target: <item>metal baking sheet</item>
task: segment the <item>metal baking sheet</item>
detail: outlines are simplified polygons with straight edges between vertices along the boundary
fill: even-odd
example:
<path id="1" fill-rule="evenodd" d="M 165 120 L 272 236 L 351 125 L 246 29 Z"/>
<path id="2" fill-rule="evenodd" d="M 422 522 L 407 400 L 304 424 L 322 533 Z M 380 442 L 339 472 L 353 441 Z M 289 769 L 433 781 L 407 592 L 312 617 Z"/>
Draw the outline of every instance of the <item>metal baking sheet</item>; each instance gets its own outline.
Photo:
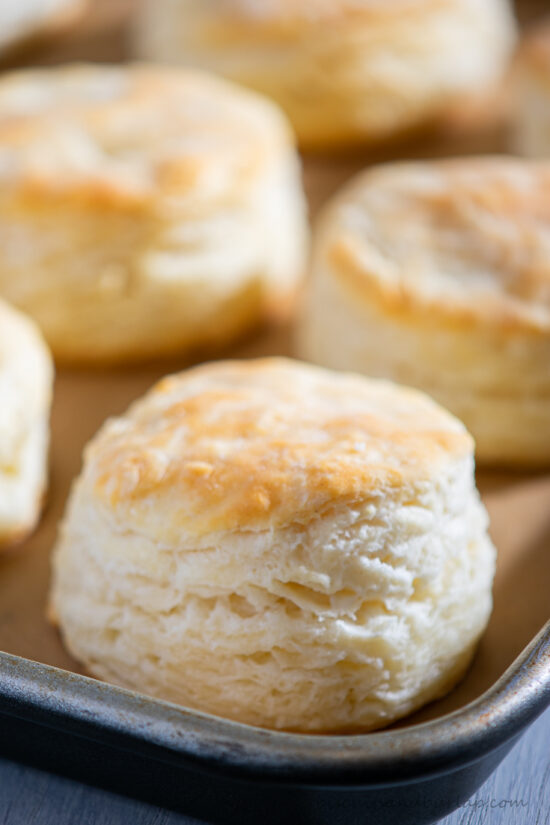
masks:
<path id="1" fill-rule="evenodd" d="M 72 479 L 80 469 L 82 448 L 108 415 L 118 414 L 163 375 L 190 365 L 177 360 L 122 371 L 58 371 L 52 420 L 51 483 L 41 524 L 28 540 L 0 557 L 0 649 L 9 655 L 0 657 L 0 745 L 20 758 L 41 760 L 69 774 L 79 770 L 88 780 L 106 782 L 107 773 L 129 792 L 140 793 L 154 777 L 166 800 L 185 798 L 188 812 L 225 822 L 258 822 L 258 811 L 267 825 L 279 811 L 275 800 L 272 812 L 264 804 L 272 797 L 264 788 L 275 776 L 264 759 L 274 754 L 272 736 L 293 754 L 285 781 L 295 788 L 287 799 L 288 811 L 307 811 L 299 822 L 360 822 L 361 800 L 312 797 L 307 788 L 313 777 L 302 776 L 299 795 L 296 789 L 299 742 L 290 745 L 284 734 L 255 733 L 256 789 L 239 795 L 239 787 L 218 776 L 218 792 L 226 802 L 225 812 L 214 815 L 208 801 L 208 781 L 195 779 L 203 768 L 220 767 L 229 778 L 241 756 L 250 768 L 250 743 L 241 727 L 194 714 L 79 677 L 82 669 L 63 649 L 58 635 L 45 618 L 51 551 Z M 549 630 L 532 655 L 506 679 L 506 690 L 495 691 L 489 705 L 479 698 L 494 685 L 549 618 L 550 552 L 550 473 L 514 473 L 479 471 L 478 482 L 491 518 L 491 533 L 499 551 L 492 618 L 468 675 L 453 692 L 393 727 L 385 736 L 393 737 L 394 771 L 404 771 L 399 749 L 407 746 L 401 734 L 420 731 L 421 743 L 436 742 L 435 728 L 415 728 L 417 724 L 432 720 L 449 745 L 438 756 L 449 760 L 446 784 L 431 786 L 430 771 L 418 753 L 417 767 L 430 794 L 443 806 L 456 785 L 457 800 L 473 787 L 470 766 L 476 745 L 475 731 L 485 730 L 484 744 L 493 743 L 473 773 L 480 782 L 521 730 L 549 700 Z M 480 106 L 456 111 L 454 117 L 436 133 L 368 154 L 309 158 L 303 166 L 312 215 L 336 188 L 364 165 L 397 156 L 404 158 L 498 151 L 506 149 L 501 100 L 493 109 Z M 118 60 L 128 56 L 126 31 L 133 0 L 95 0 L 88 15 L 72 34 L 12 59 L 12 65 L 58 62 L 67 59 Z M 252 337 L 219 357 L 251 357 L 270 354 L 292 354 L 292 329 L 279 326 Z M 460 762 L 451 740 L 468 717 L 471 737 Z M 360 760 L 340 772 L 338 783 L 359 782 L 358 773 L 368 774 L 368 764 Z M 546 4 L 525 3 L 526 18 Z M 393 822 L 390 809 L 384 808 L 380 821 L 387 825 Z M 350 752 L 334 738 L 333 755 Z M 458 722 L 437 722 L 450 712 L 457 712 Z M 372 745 L 356 746 L 370 753 L 383 739 L 371 739 Z M 513 684 L 519 689 L 517 708 L 510 699 Z M 212 758 L 197 761 L 197 749 Z M 501 734 L 491 741 L 490 724 Z M 472 716 L 466 705 L 477 700 Z M 338 759 L 332 765 L 336 782 Z M 161 725 L 163 737 L 155 739 Z"/>

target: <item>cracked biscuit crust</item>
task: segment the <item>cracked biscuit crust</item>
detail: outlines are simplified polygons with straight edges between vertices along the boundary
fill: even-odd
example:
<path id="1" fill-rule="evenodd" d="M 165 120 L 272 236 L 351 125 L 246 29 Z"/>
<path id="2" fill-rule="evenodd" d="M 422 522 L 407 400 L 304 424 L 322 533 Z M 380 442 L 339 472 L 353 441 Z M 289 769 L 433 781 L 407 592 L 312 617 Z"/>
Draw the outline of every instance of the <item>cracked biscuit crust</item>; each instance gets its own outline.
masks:
<path id="1" fill-rule="evenodd" d="M 487 534 L 487 517 L 474 485 L 472 441 L 460 423 L 421 394 L 386 383 L 330 372 L 283 359 L 211 364 L 165 379 L 123 416 L 107 423 L 87 449 L 82 475 L 74 487 L 55 554 L 51 607 L 69 649 L 96 676 L 192 707 L 254 725 L 297 731 L 359 731 L 381 727 L 449 690 L 465 671 L 490 612 L 494 551 Z"/>
<path id="2" fill-rule="evenodd" d="M 16 72 L 0 79 L 0 293 L 37 320 L 57 358 L 64 361 L 91 364 L 145 359 L 221 343 L 291 305 L 303 271 L 307 236 L 305 207 L 293 138 L 284 118 L 273 104 L 226 82 L 184 70 L 132 65 L 123 67 L 77 66 Z"/>

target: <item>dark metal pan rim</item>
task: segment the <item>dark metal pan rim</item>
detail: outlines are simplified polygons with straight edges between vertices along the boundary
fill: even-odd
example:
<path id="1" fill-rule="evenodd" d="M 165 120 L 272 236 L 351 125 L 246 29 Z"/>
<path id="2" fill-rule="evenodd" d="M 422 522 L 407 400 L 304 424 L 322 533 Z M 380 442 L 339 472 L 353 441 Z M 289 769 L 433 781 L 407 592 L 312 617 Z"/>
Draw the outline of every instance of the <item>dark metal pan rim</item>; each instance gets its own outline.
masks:
<path id="1" fill-rule="evenodd" d="M 401 729 L 354 735 L 304 735 L 260 729 L 184 708 L 85 677 L 0 652 L 0 712 L 127 750 L 138 751 L 166 761 L 193 764 L 237 776 L 289 783 L 370 786 L 396 784 L 447 772 L 476 761 L 521 733 L 550 703 L 550 621 L 495 684 L 480 697 L 459 710 L 435 720 Z"/>

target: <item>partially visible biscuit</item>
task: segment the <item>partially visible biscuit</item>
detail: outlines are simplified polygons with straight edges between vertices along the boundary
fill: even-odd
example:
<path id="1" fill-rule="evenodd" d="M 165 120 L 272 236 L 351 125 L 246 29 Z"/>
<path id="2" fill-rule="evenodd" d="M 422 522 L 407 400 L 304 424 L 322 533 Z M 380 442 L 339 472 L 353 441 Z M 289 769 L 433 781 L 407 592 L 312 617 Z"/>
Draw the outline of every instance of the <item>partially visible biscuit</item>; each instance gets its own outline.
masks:
<path id="1" fill-rule="evenodd" d="M 287 112 L 303 146 L 313 148 L 380 140 L 425 124 L 447 110 L 460 97 L 491 87 L 500 77 L 510 55 L 515 35 L 515 26 L 507 0 L 335 0 L 221 0 L 142 0 L 136 26 L 136 48 L 141 56 L 162 61 L 181 62 L 214 71 L 273 97 Z"/>
<path id="2" fill-rule="evenodd" d="M 4 303 L 0 302 L 0 428 L 0 548 L 21 539 L 33 529 L 39 517 L 47 480 L 47 458 L 49 438 L 49 415 L 53 376 L 51 357 L 39 332 L 31 321 Z"/>
<path id="3" fill-rule="evenodd" d="M 550 164 L 506 158 L 467 159 L 387 165 L 366 172 L 342 192 L 327 210 L 317 232 L 311 278 L 299 333 L 300 355 L 325 366 L 389 378 L 423 389 L 464 421 L 476 441 L 476 457 L 487 464 L 550 465 Z"/>
<path id="4" fill-rule="evenodd" d="M 514 93 L 515 109 L 512 130 L 512 138 L 513 148 L 521 154 L 534 157 L 550 157 L 550 21 L 532 29 L 523 39 L 514 64 L 514 76 L 515 86 Z"/>
<path id="5" fill-rule="evenodd" d="M 164 379 L 122 417 L 108 421 L 86 449 L 83 470 L 74 486 L 55 553 L 51 605 L 69 650 L 95 676 L 179 703 L 250 724 L 297 731 L 358 731 L 381 727 L 448 691 L 464 673 L 490 613 L 495 551 L 487 535 L 487 517 L 474 485 L 473 442 L 461 424 L 422 394 L 385 382 L 331 372 L 279 358 L 255 361 L 213 363 Z"/>
<path id="6" fill-rule="evenodd" d="M 0 5 L 0 53 L 10 52 L 20 46 L 56 32 L 80 16 L 88 4 L 88 0 L 4 0 Z"/>
<path id="7" fill-rule="evenodd" d="M 307 230 L 299 166 L 290 130 L 280 111 L 270 102 L 226 82 L 183 70 L 140 65 L 111 67 L 89 65 L 17 72 L 0 78 L 0 293 L 32 316 L 41 327 L 57 359 L 68 362 L 97 364 L 145 359 L 220 344 L 290 307 L 303 272 Z"/>

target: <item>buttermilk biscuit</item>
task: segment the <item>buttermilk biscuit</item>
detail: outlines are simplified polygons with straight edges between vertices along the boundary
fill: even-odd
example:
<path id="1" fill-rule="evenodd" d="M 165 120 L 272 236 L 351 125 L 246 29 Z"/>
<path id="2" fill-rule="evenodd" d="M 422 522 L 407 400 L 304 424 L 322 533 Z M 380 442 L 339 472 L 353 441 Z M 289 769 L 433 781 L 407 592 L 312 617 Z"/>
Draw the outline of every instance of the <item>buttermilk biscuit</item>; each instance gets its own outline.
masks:
<path id="1" fill-rule="evenodd" d="M 361 175 L 327 210 L 317 233 L 310 286 L 299 332 L 299 350 L 304 357 L 324 365 L 389 378 L 421 388 L 462 419 L 475 438 L 477 458 L 489 463 L 544 464 L 550 463 L 550 164 L 499 158 L 387 165 Z"/>
<path id="2" fill-rule="evenodd" d="M 385 382 L 330 372 L 280 358 L 254 361 L 215 363 L 164 379 L 123 417 L 108 421 L 86 450 L 83 472 L 75 483 L 55 554 L 52 611 L 70 651 L 98 677 L 192 707 L 254 725 L 300 731 L 354 731 L 381 727 L 448 691 L 463 674 L 490 613 L 494 550 L 486 532 L 487 518 L 474 484 L 471 438 L 459 422 L 420 393 Z"/>
<path id="3" fill-rule="evenodd" d="M 518 52 L 514 66 L 515 95 L 515 116 L 513 122 L 512 140 L 515 149 L 521 154 L 536 157 L 550 157 L 550 21 L 535 29 L 525 37 Z"/>
<path id="4" fill-rule="evenodd" d="M 69 23 L 81 14 L 89 0 L 1 0 L 0 5 L 0 54 L 28 41 L 55 32 Z"/>
<path id="5" fill-rule="evenodd" d="M 46 483 L 49 430 L 49 413 L 53 375 L 51 358 L 41 336 L 33 323 L 1 301 L 0 304 L 0 548 L 22 538 L 34 527 L 39 515 Z"/>
<path id="6" fill-rule="evenodd" d="M 214 70 L 273 97 L 288 112 L 302 145 L 314 147 L 382 139 L 391 134 L 415 127 L 445 110 L 455 97 L 491 86 L 500 75 L 510 53 L 514 38 L 514 24 L 507 0 L 313 0 L 142 0 L 135 39 L 139 53 L 147 58 L 173 62 L 180 61 Z"/>
<path id="7" fill-rule="evenodd" d="M 58 359 L 84 363 L 136 360 L 226 340 L 290 303 L 302 271 L 307 221 L 296 154 L 286 121 L 273 104 L 221 80 L 182 70 L 141 66 L 119 67 L 81 66 L 13 73 L 0 80 L 0 292 L 37 320 Z"/>

